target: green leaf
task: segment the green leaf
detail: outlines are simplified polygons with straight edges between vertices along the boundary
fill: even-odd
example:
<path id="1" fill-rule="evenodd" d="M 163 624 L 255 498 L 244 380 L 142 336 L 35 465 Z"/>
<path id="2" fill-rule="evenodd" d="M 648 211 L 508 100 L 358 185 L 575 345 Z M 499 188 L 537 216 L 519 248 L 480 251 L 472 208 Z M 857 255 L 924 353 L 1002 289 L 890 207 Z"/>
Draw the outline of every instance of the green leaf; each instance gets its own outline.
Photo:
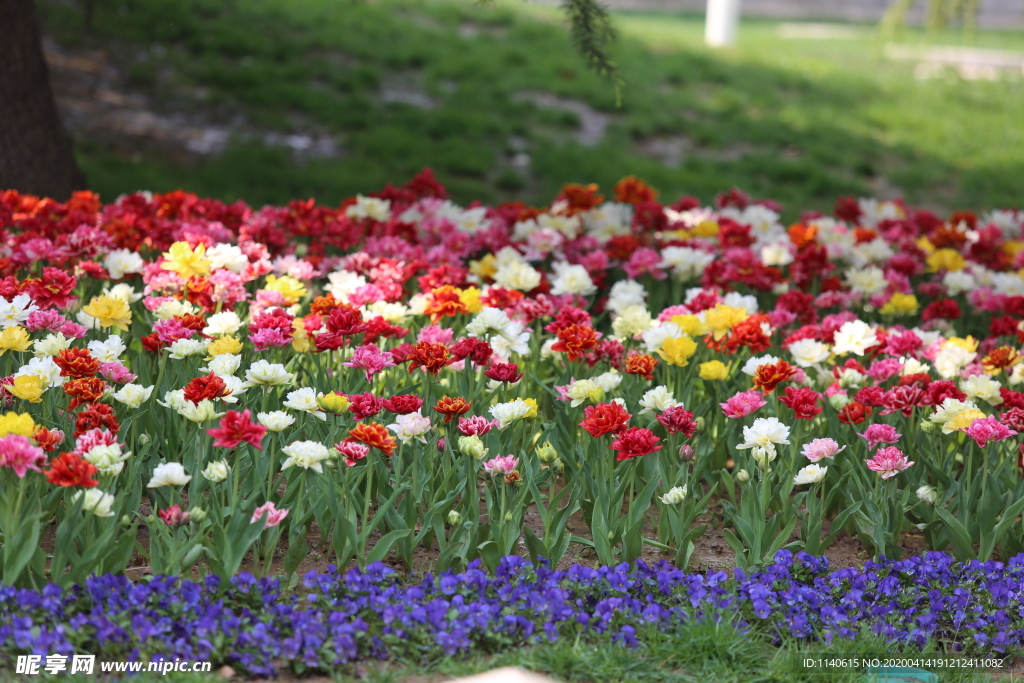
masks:
<path id="1" fill-rule="evenodd" d="M 953 546 L 956 555 L 958 559 L 963 560 L 976 559 L 976 555 L 973 549 L 971 538 L 967 530 L 959 520 L 958 520 L 944 508 L 936 507 L 935 510 L 936 514 L 943 520 L 947 534 Z"/>
<path id="2" fill-rule="evenodd" d="M 367 556 L 367 563 L 382 561 L 390 552 L 393 546 L 398 540 L 407 536 L 412 533 L 412 529 L 401 529 L 392 531 L 386 534 L 378 540 L 374 547 Z"/>

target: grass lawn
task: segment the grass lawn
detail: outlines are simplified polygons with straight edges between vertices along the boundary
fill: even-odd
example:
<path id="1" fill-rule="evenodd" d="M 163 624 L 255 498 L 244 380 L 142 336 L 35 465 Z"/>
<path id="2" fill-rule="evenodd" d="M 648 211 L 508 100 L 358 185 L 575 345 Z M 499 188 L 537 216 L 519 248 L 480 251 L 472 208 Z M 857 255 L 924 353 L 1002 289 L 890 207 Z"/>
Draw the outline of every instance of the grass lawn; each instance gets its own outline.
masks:
<path id="1" fill-rule="evenodd" d="M 1021 78 L 999 82 L 965 81 L 955 77 L 916 81 L 911 64 L 887 60 L 871 26 L 858 39 L 782 39 L 775 22 L 744 21 L 737 48 L 714 52 L 702 46 L 702 17 L 621 13 L 614 18 L 621 35 L 614 52 L 626 83 L 619 109 L 611 85 L 588 72 L 572 48 L 558 9 L 504 0 L 491 7 L 457 1 L 381 0 L 360 3 L 347 0 L 97 0 L 96 29 L 84 32 L 79 5 L 53 0 L 38 0 L 48 32 L 63 46 L 109 50 L 135 90 L 145 94 L 158 110 L 238 116 L 262 130 L 299 133 L 313 125 L 340 141 L 340 157 L 296 162 L 287 150 L 236 140 L 219 156 L 178 163 L 156 150 L 128 153 L 109 143 L 80 137 L 77 152 L 94 188 L 109 198 L 125 191 L 187 189 L 200 194 L 261 204 L 314 196 L 325 204 L 405 180 L 423 166 L 432 166 L 457 200 L 548 202 L 564 182 L 597 182 L 607 189 L 627 173 L 645 178 L 671 199 L 690 193 L 706 201 L 731 185 L 784 203 L 792 220 L 804 209 L 830 209 L 839 194 L 900 196 L 932 208 L 979 208 L 1019 204 L 1024 165 L 1024 83 Z M 1024 49 L 1024 35 L 991 32 L 978 35 L 976 45 Z M 546 108 L 533 101 L 536 95 L 558 98 Z M 964 40 L 952 34 L 934 39 L 942 44 Z M 911 44 L 925 41 L 922 33 L 904 35 Z"/>

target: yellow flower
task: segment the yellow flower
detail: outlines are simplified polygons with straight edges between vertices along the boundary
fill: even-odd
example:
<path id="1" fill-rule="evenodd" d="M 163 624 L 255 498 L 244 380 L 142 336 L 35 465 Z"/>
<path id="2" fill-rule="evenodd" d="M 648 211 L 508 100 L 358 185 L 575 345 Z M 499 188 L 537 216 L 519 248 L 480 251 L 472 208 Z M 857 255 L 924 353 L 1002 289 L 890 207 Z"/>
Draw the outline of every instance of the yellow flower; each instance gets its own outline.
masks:
<path id="1" fill-rule="evenodd" d="M 706 311 L 705 322 L 707 326 L 713 334 L 715 340 L 719 340 L 725 337 L 734 326 L 750 316 L 744 308 L 731 307 L 721 303 L 717 303 L 715 307 Z"/>
<path id="2" fill-rule="evenodd" d="M 890 299 L 879 311 L 884 315 L 905 315 L 915 313 L 919 307 L 918 299 L 912 294 L 894 293 Z"/>
<path id="3" fill-rule="evenodd" d="M 23 375 L 15 378 L 13 385 L 7 385 L 7 391 L 18 398 L 34 403 L 41 403 L 41 397 L 46 388 L 46 384 L 40 376 L 36 375 Z"/>
<path id="4" fill-rule="evenodd" d="M 538 404 L 535 398 L 527 398 L 522 401 L 531 407 L 530 408 L 527 413 L 524 414 L 523 418 L 528 418 L 537 417 L 538 413 Z"/>
<path id="5" fill-rule="evenodd" d="M 481 312 L 483 308 L 481 300 L 481 290 L 476 287 L 469 287 L 462 290 L 457 290 L 460 301 L 465 305 L 469 313 L 473 314 Z"/>
<path id="6" fill-rule="evenodd" d="M 280 292 L 290 305 L 297 302 L 305 296 L 307 291 L 304 285 L 299 281 L 289 276 L 285 276 L 278 278 L 272 274 L 268 274 L 266 280 L 266 290 Z"/>
<path id="7" fill-rule="evenodd" d="M 175 242 L 163 256 L 165 260 L 162 264 L 162 269 L 176 272 L 181 278 L 188 279 L 194 276 L 204 276 L 210 274 L 210 262 L 205 257 L 205 245 L 200 244 L 193 250 L 187 242 Z"/>
<path id="8" fill-rule="evenodd" d="M 4 329 L 0 336 L 0 357 L 6 351 L 10 350 L 22 352 L 27 350 L 31 345 L 31 341 L 27 332 L 23 327 L 17 326 L 12 326 Z"/>
<path id="9" fill-rule="evenodd" d="M 308 337 L 295 336 L 292 341 L 292 349 L 297 353 L 309 353 L 315 346 L 313 340 Z"/>
<path id="10" fill-rule="evenodd" d="M 1024 241 L 1018 240 L 1007 240 L 1002 246 L 1003 251 L 1012 257 L 1017 255 L 1024 247 Z"/>
<path id="11" fill-rule="evenodd" d="M 32 437 L 38 429 L 30 415 L 23 413 L 8 412 L 4 415 L 0 415 L 0 438 L 12 434 L 28 437 Z"/>
<path id="12" fill-rule="evenodd" d="M 675 324 L 686 334 L 692 337 L 700 337 L 706 335 L 709 331 L 707 326 L 695 315 L 690 314 L 686 315 L 677 315 L 672 317 L 670 321 Z"/>
<path id="13" fill-rule="evenodd" d="M 968 409 L 961 412 L 944 424 L 943 431 L 955 431 L 969 427 L 976 419 L 985 418 L 986 414 L 980 410 L 974 409 Z"/>
<path id="14" fill-rule="evenodd" d="M 497 271 L 497 257 L 493 254 L 489 253 L 478 261 L 476 260 L 470 261 L 469 271 L 482 278 L 492 278 Z"/>
<path id="15" fill-rule="evenodd" d="M 726 365 L 720 361 L 715 360 L 699 364 L 699 375 L 701 379 L 713 381 L 728 379 L 728 369 Z"/>
<path id="16" fill-rule="evenodd" d="M 916 240 L 917 245 L 927 254 L 931 254 L 935 252 L 935 248 L 926 236 L 922 236 Z"/>
<path id="17" fill-rule="evenodd" d="M 207 348 L 209 359 L 224 354 L 237 354 L 241 353 L 243 346 L 242 342 L 234 335 L 225 335 L 218 338 L 209 344 Z"/>
<path id="18" fill-rule="evenodd" d="M 959 347 L 969 352 L 975 352 L 978 347 L 978 341 L 971 336 L 965 338 L 953 337 L 946 340 L 945 344 L 947 344 Z"/>
<path id="19" fill-rule="evenodd" d="M 710 220 L 704 220 L 692 229 L 692 234 L 696 237 L 714 237 L 718 235 L 720 230 L 720 226 L 716 221 Z"/>
<path id="20" fill-rule="evenodd" d="M 350 404 L 349 399 L 345 396 L 336 392 L 333 392 L 328 394 L 321 396 L 316 399 L 317 404 L 323 411 L 334 414 L 339 415 L 345 412 L 348 408 Z"/>
<path id="21" fill-rule="evenodd" d="M 688 365 L 689 358 L 695 354 L 697 347 L 696 341 L 689 337 L 678 337 L 668 339 L 664 341 L 658 353 L 669 365 L 684 366 Z"/>
<path id="22" fill-rule="evenodd" d="M 959 271 L 964 269 L 966 262 L 963 256 L 956 250 L 949 248 L 944 248 L 935 251 L 928 256 L 926 261 L 928 265 L 929 272 L 948 271 Z"/>
<path id="23" fill-rule="evenodd" d="M 107 296 L 93 297 L 89 304 L 81 309 L 87 314 L 97 319 L 98 323 L 101 327 L 115 327 L 126 332 L 131 325 L 132 315 L 130 307 L 123 299 Z"/>

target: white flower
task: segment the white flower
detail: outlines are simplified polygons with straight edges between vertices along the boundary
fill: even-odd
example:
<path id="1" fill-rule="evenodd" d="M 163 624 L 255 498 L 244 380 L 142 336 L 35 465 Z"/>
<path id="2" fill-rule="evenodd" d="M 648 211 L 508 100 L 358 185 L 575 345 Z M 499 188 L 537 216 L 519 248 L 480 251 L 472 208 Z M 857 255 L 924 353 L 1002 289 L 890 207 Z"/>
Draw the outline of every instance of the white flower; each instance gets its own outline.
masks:
<path id="1" fill-rule="evenodd" d="M 124 462 L 132 454 L 128 452 L 123 453 L 119 444 L 113 444 L 109 445 L 97 445 L 81 456 L 93 465 L 98 469 L 100 475 L 104 477 L 112 477 L 117 475 L 123 470 Z"/>
<path id="2" fill-rule="evenodd" d="M 775 460 L 777 456 L 777 452 L 773 444 L 769 444 L 765 445 L 753 447 L 751 453 L 753 458 L 760 468 L 766 469 L 771 462 Z"/>
<path id="3" fill-rule="evenodd" d="M 839 386 L 844 389 L 858 388 L 866 382 L 866 376 L 853 368 L 844 368 L 839 372 L 838 382 Z"/>
<path id="4" fill-rule="evenodd" d="M 161 463 L 156 466 L 151 479 L 147 485 L 147 488 L 156 488 L 164 486 L 183 486 L 191 481 L 192 477 L 186 474 L 182 464 L 175 462 L 169 463 Z"/>
<path id="5" fill-rule="evenodd" d="M 228 476 L 231 471 L 231 468 L 226 460 L 210 462 L 202 473 L 204 477 L 212 482 L 217 483 L 223 482 Z"/>
<path id="6" fill-rule="evenodd" d="M 304 469 L 312 469 L 319 473 L 323 473 L 321 462 L 329 458 L 329 450 L 323 444 L 313 441 L 296 441 L 281 449 L 288 457 L 282 464 L 281 469 L 282 471 L 293 466 L 297 466 Z"/>
<path id="7" fill-rule="evenodd" d="M 601 242 L 606 242 L 614 236 L 629 234 L 632 220 L 632 205 L 624 203 L 606 202 L 600 206 L 588 210 L 579 215 L 587 233 Z"/>
<path id="8" fill-rule="evenodd" d="M 860 222 L 867 227 L 875 227 L 881 220 L 890 219 L 897 219 L 903 217 L 903 210 L 895 202 L 888 200 L 879 200 L 872 198 L 859 198 L 858 203 L 861 213 L 861 217 Z"/>
<path id="9" fill-rule="evenodd" d="M 221 354 L 209 360 L 206 366 L 199 368 L 203 372 L 209 373 L 211 372 L 218 376 L 223 377 L 234 375 L 239 369 L 241 361 L 241 356 L 236 354 Z"/>
<path id="10" fill-rule="evenodd" d="M 558 262 L 551 265 L 555 276 L 552 281 L 551 294 L 556 296 L 566 294 L 588 296 L 594 293 L 597 289 L 585 267 L 581 265 L 571 265 L 566 262 Z"/>
<path id="11" fill-rule="evenodd" d="M 204 334 L 212 336 L 218 336 L 234 334 L 241 328 L 242 322 L 239 316 L 234 311 L 224 311 L 212 315 L 207 318 L 207 324 L 203 331 Z"/>
<path id="12" fill-rule="evenodd" d="M 482 337 L 492 333 L 504 335 L 508 326 L 511 322 L 506 312 L 501 309 L 490 307 L 484 307 L 473 319 L 466 327 L 466 335 L 473 337 Z"/>
<path id="13" fill-rule="evenodd" d="M 71 342 L 59 332 L 50 334 L 43 339 L 36 340 L 33 344 L 33 352 L 35 357 L 39 358 L 56 356 L 62 351 L 70 348 Z"/>
<path id="14" fill-rule="evenodd" d="M 245 386 L 241 379 L 233 375 L 222 375 L 221 378 L 225 384 L 225 395 L 219 399 L 225 403 L 233 404 L 238 402 L 238 397 L 247 391 L 248 387 Z"/>
<path id="15" fill-rule="evenodd" d="M 340 270 L 330 274 L 328 277 L 330 284 L 324 287 L 324 291 L 333 295 L 339 301 L 348 303 L 348 295 L 353 293 L 359 288 L 366 285 L 367 281 L 364 276 L 358 274 L 347 270 Z"/>
<path id="16" fill-rule="evenodd" d="M 789 444 L 790 429 L 777 418 L 771 417 L 769 418 L 757 418 L 751 426 L 744 426 L 743 431 L 744 442 L 736 447 L 739 449 L 750 449 L 758 446 L 774 448 L 774 444 Z"/>
<path id="17" fill-rule="evenodd" d="M 52 357 L 31 358 L 28 363 L 22 366 L 14 375 L 14 377 L 27 376 L 36 376 L 43 380 L 47 388 L 52 387 L 62 386 L 67 378 L 61 376 L 61 368 L 57 366 Z"/>
<path id="18" fill-rule="evenodd" d="M 246 374 L 246 386 L 250 387 L 259 385 L 266 386 L 278 386 L 287 384 L 291 384 L 294 379 L 294 375 L 286 371 L 284 365 L 276 363 L 272 364 L 265 360 L 259 360 L 252 364 Z"/>
<path id="19" fill-rule="evenodd" d="M 291 415 L 283 411 L 274 411 L 267 413 L 257 413 L 257 420 L 270 431 L 275 432 L 280 432 L 294 424 L 295 418 Z"/>
<path id="20" fill-rule="evenodd" d="M 211 270 L 226 269 L 236 273 L 242 272 L 249 264 L 249 259 L 238 246 L 226 243 L 222 243 L 213 246 L 206 250 L 205 255 L 209 261 Z"/>
<path id="21" fill-rule="evenodd" d="M 407 443 L 413 439 L 418 439 L 421 443 L 426 443 L 424 436 L 431 428 L 431 419 L 417 412 L 397 416 L 395 422 L 388 427 L 394 432 L 396 437 L 404 443 Z"/>
<path id="22" fill-rule="evenodd" d="M 505 328 L 504 332 L 498 335 L 492 335 L 488 337 L 488 341 L 494 353 L 504 362 L 508 362 L 513 354 L 523 355 L 529 352 L 530 331 L 524 331 L 523 324 L 517 321 L 512 321 Z"/>
<path id="23" fill-rule="evenodd" d="M 531 405 L 520 399 L 517 399 L 510 402 L 496 404 L 489 409 L 489 411 L 493 417 L 499 420 L 499 428 L 504 428 L 513 422 L 526 416 L 532 409 Z"/>
<path id="24" fill-rule="evenodd" d="M 788 349 L 793 358 L 795 364 L 802 368 L 808 368 L 825 361 L 829 358 L 830 352 L 828 345 L 814 339 L 801 339 L 789 345 Z"/>
<path id="25" fill-rule="evenodd" d="M 84 511 L 90 511 L 98 517 L 109 517 L 113 516 L 112 506 L 115 501 L 114 495 L 102 491 L 96 488 L 90 488 L 85 490 L 80 490 L 74 493 L 70 499 L 70 504 L 75 505 L 79 500 L 84 498 L 81 509 Z"/>
<path id="26" fill-rule="evenodd" d="M 283 405 L 294 410 L 310 413 L 322 420 L 326 420 L 326 413 L 321 411 L 317 402 L 317 398 L 324 395 L 322 393 L 318 394 L 314 388 L 305 387 L 288 393 Z"/>
<path id="27" fill-rule="evenodd" d="M 677 505 L 683 502 L 687 495 L 687 486 L 685 485 L 679 487 L 673 487 L 665 494 L 659 497 L 662 503 L 669 505 Z"/>
<path id="28" fill-rule="evenodd" d="M 178 414 L 190 421 L 199 424 L 221 417 L 225 413 L 217 413 L 215 404 L 210 399 L 203 399 L 198 404 L 194 404 L 190 401 L 184 401 L 182 406 L 177 409 Z"/>
<path id="29" fill-rule="evenodd" d="M 777 364 L 780 359 L 772 355 L 765 355 L 763 356 L 756 356 L 749 359 L 741 369 L 742 372 L 752 377 L 755 375 L 758 368 L 763 365 Z"/>
<path id="30" fill-rule="evenodd" d="M 954 430 L 945 426 L 954 419 L 962 412 L 969 410 L 978 410 L 977 404 L 973 400 L 962 401 L 948 396 L 937 408 L 934 413 L 930 416 L 929 420 L 943 425 L 943 433 L 950 433 Z"/>
<path id="31" fill-rule="evenodd" d="M 898 359 L 903 365 L 900 372 L 900 376 L 920 374 L 925 374 L 929 372 L 928 365 L 912 357 L 901 357 Z"/>
<path id="32" fill-rule="evenodd" d="M 968 273 L 962 270 L 960 271 L 947 271 L 943 277 L 942 284 L 947 288 L 949 296 L 956 296 L 971 291 L 976 288 L 977 284 L 974 277 Z"/>
<path id="33" fill-rule="evenodd" d="M 111 280 L 118 280 L 129 274 L 141 273 L 144 265 L 144 261 L 138 252 L 127 249 L 119 249 L 109 252 L 104 258 L 103 263 L 104 267 L 108 272 Z"/>
<path id="34" fill-rule="evenodd" d="M 977 355 L 976 353 L 955 344 L 946 343 L 940 349 L 933 362 L 936 370 L 943 379 L 951 379 L 959 375 L 960 371 L 967 365 L 974 361 Z"/>
<path id="35" fill-rule="evenodd" d="M 657 324 L 653 321 L 652 326 L 641 334 L 641 338 L 648 353 L 653 354 L 660 350 L 663 344 L 667 339 L 687 336 L 677 324 L 670 322 Z"/>
<path id="36" fill-rule="evenodd" d="M 537 288 L 541 281 L 541 273 L 527 263 L 520 260 L 516 260 L 508 263 L 499 265 L 493 277 L 496 285 L 509 289 L 513 289 L 526 292 Z"/>
<path id="37" fill-rule="evenodd" d="M 967 395 L 969 399 L 979 400 L 983 400 L 994 406 L 1004 402 L 1000 393 L 1001 385 L 997 380 L 987 375 L 974 375 L 961 382 L 960 389 Z"/>
<path id="38" fill-rule="evenodd" d="M 19 294 L 10 301 L 3 297 L 0 297 L 0 327 L 6 328 L 20 325 L 26 321 L 30 314 L 38 310 L 38 306 L 34 305 L 29 294 Z"/>
<path id="39" fill-rule="evenodd" d="M 160 304 L 154 313 L 157 318 L 161 320 L 168 320 L 174 317 L 178 317 L 189 314 L 195 314 L 198 310 L 194 305 L 187 301 L 183 300 L 171 299 Z"/>
<path id="40" fill-rule="evenodd" d="M 761 259 L 765 266 L 784 266 L 793 262 L 794 258 L 788 246 L 785 242 L 771 242 L 761 247 Z"/>
<path id="41" fill-rule="evenodd" d="M 856 292 L 869 296 L 873 296 L 884 291 L 888 285 L 884 271 L 876 266 L 873 266 L 861 269 L 849 269 L 846 273 L 845 278 L 851 289 Z"/>
<path id="42" fill-rule="evenodd" d="M 358 195 L 356 203 L 346 208 L 346 217 L 354 219 L 364 219 L 369 218 L 383 222 L 389 220 L 391 216 L 391 204 L 390 200 Z"/>
<path id="43" fill-rule="evenodd" d="M 866 350 L 878 343 L 878 339 L 873 329 L 866 323 L 859 320 L 845 322 L 834 335 L 834 341 L 833 352 L 839 355 L 850 353 L 857 355 L 863 355 Z"/>
<path id="44" fill-rule="evenodd" d="M 662 259 L 659 265 L 662 269 L 671 268 L 675 278 L 683 282 L 700 277 L 715 258 L 715 254 L 688 247 L 669 246 L 661 250 Z"/>
<path id="45" fill-rule="evenodd" d="M 879 237 L 868 242 L 853 245 L 849 250 L 848 255 L 854 265 L 858 267 L 862 267 L 872 263 L 877 263 L 886 261 L 892 257 L 895 253 L 885 239 Z"/>
<path id="46" fill-rule="evenodd" d="M 568 388 L 567 393 L 571 401 L 570 406 L 575 407 L 589 400 L 598 400 L 604 392 L 598 384 L 591 380 L 587 379 L 582 379 L 574 382 Z"/>
<path id="47" fill-rule="evenodd" d="M 753 295 L 744 295 L 738 292 L 733 291 L 725 294 L 722 299 L 722 303 L 727 306 L 735 308 L 740 308 L 745 309 L 748 314 L 753 315 L 757 313 L 759 309 L 757 298 Z"/>
<path id="48" fill-rule="evenodd" d="M 184 397 L 184 392 L 183 388 L 178 390 L 170 390 L 166 392 L 163 401 L 158 400 L 157 402 L 161 405 L 177 412 L 181 410 L 187 402 Z"/>
<path id="49" fill-rule="evenodd" d="M 938 497 L 938 493 L 936 489 L 927 485 L 922 485 L 916 490 L 916 494 L 919 499 L 929 504 L 934 504 Z"/>
<path id="50" fill-rule="evenodd" d="M 130 305 L 140 300 L 143 295 L 135 290 L 130 284 L 121 282 L 103 290 L 103 294 L 112 298 L 118 299 Z"/>
<path id="51" fill-rule="evenodd" d="M 614 312 L 619 312 L 630 306 L 645 306 L 645 302 L 648 295 L 642 284 L 634 280 L 622 280 L 615 283 L 609 292 L 606 308 Z"/>
<path id="52" fill-rule="evenodd" d="M 593 377 L 592 381 L 606 393 L 610 393 L 620 385 L 623 378 L 621 373 L 614 369 Z"/>
<path id="53" fill-rule="evenodd" d="M 117 401 L 131 408 L 136 409 L 140 407 L 142 403 L 148 400 L 152 394 L 155 386 L 145 387 L 138 384 L 130 383 L 124 385 L 117 391 L 111 395 Z"/>
<path id="54" fill-rule="evenodd" d="M 88 343 L 88 348 L 92 355 L 103 363 L 109 363 L 118 361 L 120 357 L 127 349 L 120 336 L 112 335 L 105 341 L 92 341 Z"/>
<path id="55" fill-rule="evenodd" d="M 821 481 L 826 475 L 828 470 L 828 466 L 821 466 L 816 463 L 812 463 L 804 467 L 798 472 L 794 478 L 794 485 L 813 484 Z"/>
<path id="56" fill-rule="evenodd" d="M 620 340 L 631 339 L 636 335 L 647 331 L 653 324 L 652 317 L 644 305 L 634 305 L 623 308 L 613 321 L 612 327 L 615 337 Z"/>
<path id="57" fill-rule="evenodd" d="M 656 412 L 660 413 L 671 408 L 683 405 L 677 401 L 665 385 L 660 385 L 649 390 L 644 394 L 639 403 L 642 409 L 638 413 L 643 414 L 651 412 Z"/>
<path id="58" fill-rule="evenodd" d="M 190 356 L 204 354 L 209 346 L 210 341 L 205 339 L 178 339 L 171 344 L 169 348 L 169 357 L 175 359 L 183 359 Z"/>

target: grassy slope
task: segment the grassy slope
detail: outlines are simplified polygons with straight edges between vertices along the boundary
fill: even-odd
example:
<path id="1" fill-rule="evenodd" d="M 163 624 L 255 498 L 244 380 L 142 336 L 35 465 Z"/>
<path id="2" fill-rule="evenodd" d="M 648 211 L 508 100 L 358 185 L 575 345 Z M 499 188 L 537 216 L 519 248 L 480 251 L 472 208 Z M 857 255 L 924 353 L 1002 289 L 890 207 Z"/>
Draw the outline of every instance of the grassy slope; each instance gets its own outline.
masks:
<path id="1" fill-rule="evenodd" d="M 774 23 L 747 21 L 735 50 L 713 52 L 702 47 L 700 17 L 621 14 L 616 19 L 621 36 L 615 52 L 627 84 L 621 109 L 616 109 L 612 87 L 587 72 L 571 47 L 557 10 L 505 1 L 493 8 L 435 1 L 263 0 L 98 0 L 97 31 L 85 37 L 76 7 L 40 0 L 45 22 L 60 41 L 112 46 L 134 62 L 125 66 L 140 86 L 174 104 L 182 90 L 202 86 L 209 92 L 205 105 L 243 111 L 252 123 L 269 128 L 301 130 L 296 114 L 341 136 L 345 157 L 293 166 L 286 152 L 236 143 L 221 157 L 190 168 L 171 166 L 154 153 L 135 160 L 83 139 L 78 154 L 93 184 L 106 197 L 141 188 L 164 191 L 180 187 L 203 194 L 261 204 L 311 196 L 327 203 L 404 180 L 422 166 L 431 165 L 459 201 L 518 199 L 546 203 L 564 182 L 600 182 L 606 189 L 625 174 L 637 174 L 659 187 L 667 198 L 693 193 L 705 200 L 733 185 L 780 201 L 793 210 L 831 207 L 837 194 L 873 194 L 895 186 L 912 202 L 938 207 L 975 208 L 1019 204 L 1024 171 L 1024 82 L 915 81 L 910 66 L 883 60 L 879 41 L 800 41 L 779 39 Z M 543 91 L 578 99 L 612 116 L 606 137 L 589 149 L 572 140 L 578 121 L 572 112 L 542 109 L 513 97 L 520 91 Z M 419 83 L 438 105 L 427 110 L 379 101 L 378 90 L 396 76 Z M 692 148 L 675 169 L 641 153 L 643 140 L 684 136 Z M 533 162 L 525 173 L 509 165 L 514 136 L 524 139 Z M 979 45 L 1024 47 L 1019 33 L 981 34 Z M 471 22 L 477 34 L 465 37 L 458 30 Z"/>

